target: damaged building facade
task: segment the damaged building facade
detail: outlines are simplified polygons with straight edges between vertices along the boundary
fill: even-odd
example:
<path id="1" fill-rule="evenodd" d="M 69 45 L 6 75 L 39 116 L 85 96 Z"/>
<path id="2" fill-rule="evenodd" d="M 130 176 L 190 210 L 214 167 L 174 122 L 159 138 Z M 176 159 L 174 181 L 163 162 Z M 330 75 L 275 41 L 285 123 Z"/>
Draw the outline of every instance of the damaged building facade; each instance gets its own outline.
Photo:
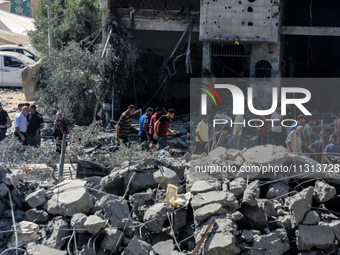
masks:
<path id="1" fill-rule="evenodd" d="M 339 41 L 340 30 L 336 15 L 340 8 L 340 4 L 330 0 L 320 3 L 313 3 L 313 1 L 273 0 L 218 0 L 200 1 L 196 0 L 180 1 L 143 1 L 101 0 L 101 6 L 105 23 L 115 18 L 131 32 L 140 44 L 142 55 L 153 55 L 149 62 L 160 67 L 166 63 L 169 58 L 176 61 L 176 70 L 170 71 L 180 77 L 173 82 L 171 91 L 182 91 L 181 95 L 189 95 L 189 85 L 184 87 L 182 83 L 189 84 L 189 79 L 193 77 L 200 77 L 202 68 L 208 68 L 218 78 L 244 77 L 248 79 L 248 86 L 256 87 L 253 97 L 271 98 L 271 88 L 285 86 L 276 78 L 302 78 L 339 77 L 339 54 L 335 48 Z M 328 85 L 327 94 L 323 89 L 307 86 L 311 91 L 327 98 L 336 96 L 333 83 Z M 319 100 L 311 103 L 317 109 L 328 110 L 335 99 L 323 103 Z M 187 61 L 184 55 L 190 51 L 192 73 L 184 66 Z M 190 49 L 186 44 L 189 39 L 183 40 L 185 33 L 190 34 Z M 254 78 L 265 78 L 266 82 L 257 82 Z"/>

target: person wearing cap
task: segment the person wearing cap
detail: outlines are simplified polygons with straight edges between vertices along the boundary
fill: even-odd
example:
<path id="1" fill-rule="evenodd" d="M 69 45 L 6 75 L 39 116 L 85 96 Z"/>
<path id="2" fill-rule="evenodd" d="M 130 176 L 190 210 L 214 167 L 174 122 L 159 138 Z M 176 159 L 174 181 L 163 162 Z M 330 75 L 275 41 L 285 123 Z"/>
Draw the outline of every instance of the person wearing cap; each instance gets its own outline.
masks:
<path id="1" fill-rule="evenodd" d="M 10 119 L 6 111 L 3 109 L 2 104 L 0 101 L 0 141 L 1 141 L 5 138 L 7 130 L 7 126 L 10 122 Z"/>
<path id="2" fill-rule="evenodd" d="M 295 130 L 296 130 L 297 126 L 303 125 L 304 124 L 306 119 L 305 115 L 301 114 L 299 116 L 298 114 L 297 121 L 298 122 L 294 121 L 294 122 L 289 129 L 288 134 L 289 136 L 290 132 L 291 132 Z"/>
<path id="3" fill-rule="evenodd" d="M 44 124 L 44 120 L 42 116 L 39 112 L 36 111 L 36 106 L 37 105 L 33 104 L 30 107 L 30 112 L 28 116 L 28 120 L 27 137 L 27 141 L 28 145 L 36 147 L 40 147 L 41 141 L 40 130 L 43 128 Z"/>
<path id="4" fill-rule="evenodd" d="M 29 112 L 29 107 L 25 106 L 23 106 L 21 113 L 16 116 L 15 121 L 15 129 L 14 136 L 18 137 L 19 141 L 23 143 L 23 145 L 27 145 L 27 126 L 28 122 L 27 120 L 27 116 Z"/>

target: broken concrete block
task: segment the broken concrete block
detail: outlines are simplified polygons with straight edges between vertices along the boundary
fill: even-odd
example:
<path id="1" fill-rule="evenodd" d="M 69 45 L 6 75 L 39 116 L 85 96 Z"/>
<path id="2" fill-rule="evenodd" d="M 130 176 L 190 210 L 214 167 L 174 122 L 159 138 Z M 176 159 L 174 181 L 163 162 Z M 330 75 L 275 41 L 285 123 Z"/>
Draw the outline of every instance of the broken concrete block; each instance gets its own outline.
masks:
<path id="1" fill-rule="evenodd" d="M 28 221 L 39 223 L 45 223 L 49 220 L 48 219 L 49 216 L 47 212 L 42 210 L 38 210 L 34 208 L 34 209 L 27 210 L 25 213 L 25 215 Z"/>
<path id="2" fill-rule="evenodd" d="M 234 235 L 229 232 L 218 232 L 209 236 L 206 241 L 204 247 L 204 253 L 205 255 L 226 254 L 231 255 L 235 255 L 240 253 L 240 248 L 236 245 L 236 241 Z"/>
<path id="3" fill-rule="evenodd" d="M 47 241 L 46 240 L 46 245 L 50 247 L 55 248 L 60 250 L 66 242 L 68 240 L 64 238 L 69 235 L 70 230 L 69 232 L 70 227 L 67 221 L 67 220 L 64 219 L 60 217 L 58 217 L 59 219 L 55 221 L 55 222 L 52 228 L 53 230 L 51 235 Z"/>
<path id="4" fill-rule="evenodd" d="M 238 211 L 234 213 L 233 212 L 232 217 L 233 221 L 238 221 L 242 219 L 243 219 L 243 214 L 240 212 Z"/>
<path id="5" fill-rule="evenodd" d="M 108 227 L 104 229 L 105 235 L 105 236 L 101 243 L 101 247 L 106 251 L 113 251 L 114 254 L 121 243 L 123 239 L 122 237 L 123 233 L 122 231 L 112 228 Z M 115 248 L 116 246 L 116 250 Z"/>
<path id="6" fill-rule="evenodd" d="M 123 255 L 149 255 L 153 248 L 151 245 L 144 241 L 139 239 L 136 235 L 128 244 L 126 248 L 124 250 L 122 254 Z"/>
<path id="7" fill-rule="evenodd" d="M 246 182 L 244 178 L 237 178 L 230 182 L 229 187 L 230 191 L 238 198 L 241 198 L 246 187 Z"/>
<path id="8" fill-rule="evenodd" d="M 257 206 L 252 206 L 244 205 L 242 206 L 245 216 L 247 217 L 244 217 L 243 221 L 245 221 L 244 223 L 248 225 L 250 220 L 251 224 L 252 223 L 253 228 L 254 228 L 258 230 L 262 230 L 266 228 L 268 224 L 264 209 L 263 208 L 256 205 Z"/>
<path id="9" fill-rule="evenodd" d="M 186 226 L 188 222 L 187 219 L 188 218 L 187 216 L 188 212 L 186 208 L 183 208 L 173 213 L 174 217 L 173 228 L 175 233 L 179 233 L 179 231 L 181 228 Z"/>
<path id="10" fill-rule="evenodd" d="M 172 163 L 171 156 L 169 152 L 164 150 L 162 150 L 158 153 L 158 157 L 157 160 L 165 166 L 168 167 L 172 165 Z"/>
<path id="11" fill-rule="evenodd" d="M 189 191 L 194 195 L 198 193 L 203 193 L 211 191 L 221 190 L 221 186 L 220 182 L 216 179 L 214 179 L 210 181 L 203 180 L 199 180 L 195 182 L 194 183 L 190 189 L 191 190 L 186 190 Z"/>
<path id="12" fill-rule="evenodd" d="M 224 156 L 226 156 L 227 149 L 223 147 L 217 147 L 217 148 L 211 151 L 210 151 L 208 155 L 212 158 L 220 158 Z"/>
<path id="13" fill-rule="evenodd" d="M 297 246 L 300 251 L 306 251 L 311 250 L 314 248 L 326 251 L 330 251 L 330 249 L 332 249 L 333 242 L 334 244 L 335 237 L 334 233 L 331 227 L 327 225 L 321 226 L 315 226 L 299 225 L 298 229 L 296 231 L 296 238 L 297 238 L 296 242 Z"/>
<path id="14" fill-rule="evenodd" d="M 56 214 L 67 216 L 72 216 L 76 213 L 88 213 L 91 209 L 93 207 L 95 198 L 88 192 L 86 188 L 82 187 L 78 187 L 66 190 L 60 193 L 53 191 L 55 193 L 47 203 L 47 212 L 51 214 L 58 215 Z"/>
<path id="15" fill-rule="evenodd" d="M 109 175 L 102 178 L 100 182 L 101 190 L 108 193 L 118 195 L 123 195 L 124 193 L 124 180 L 129 173 L 127 168 L 123 170 L 113 170 Z"/>
<path id="16" fill-rule="evenodd" d="M 6 184 L 2 183 L 0 183 L 0 199 L 1 199 L 5 196 L 7 195 L 8 189 Z"/>
<path id="17" fill-rule="evenodd" d="M 271 254 L 280 255 L 287 254 L 287 253 L 290 249 L 290 245 L 288 240 L 287 239 L 283 240 L 281 238 L 277 233 L 273 232 L 272 233 L 265 235 L 255 236 L 254 239 L 252 247 L 254 252 L 257 249 L 261 249 L 266 252 L 265 253 L 261 252 L 260 254 Z M 256 254 L 258 253 L 254 253 L 250 252 L 246 254 Z"/>
<path id="18" fill-rule="evenodd" d="M 87 218 L 87 216 L 85 214 L 81 213 L 77 213 L 72 216 L 71 221 L 70 223 L 73 228 L 77 230 L 78 233 L 86 233 L 85 227 L 84 224 Z M 83 229 L 85 230 L 82 230 Z"/>
<path id="19" fill-rule="evenodd" d="M 256 206 L 257 204 L 257 199 L 259 198 L 260 194 L 260 182 L 261 181 L 257 180 L 249 184 L 246 188 L 243 195 L 242 204 L 252 206 Z"/>
<path id="20" fill-rule="evenodd" d="M 158 171 L 155 169 L 149 169 L 141 172 L 135 172 L 135 174 L 133 172 L 129 172 L 129 173 L 124 179 L 124 190 L 126 190 L 129 183 L 130 182 L 128 194 L 133 194 L 137 192 L 144 191 L 150 188 L 157 188 L 158 184 L 155 180 L 153 176 L 154 172 Z M 133 173 L 134 175 L 132 178 Z"/>
<path id="21" fill-rule="evenodd" d="M 285 202 L 292 216 L 291 219 L 293 229 L 294 228 L 300 224 L 303 220 L 306 214 L 311 208 L 313 196 L 313 187 L 308 187 L 291 197 L 286 198 Z"/>
<path id="22" fill-rule="evenodd" d="M 335 220 L 333 221 L 328 225 L 331 226 L 335 235 L 337 241 L 340 241 L 340 220 Z"/>
<path id="23" fill-rule="evenodd" d="M 153 249 L 155 253 L 155 254 L 160 255 L 169 255 L 171 250 L 172 251 L 175 250 L 175 247 L 173 239 L 168 239 L 168 240 L 157 242 L 157 243 L 153 245 Z"/>
<path id="24" fill-rule="evenodd" d="M 95 215 L 91 215 L 90 217 L 89 215 L 84 223 L 84 226 L 89 233 L 91 234 L 95 234 L 99 233 L 101 229 L 105 227 L 106 223 L 106 221 L 99 217 Z"/>
<path id="25" fill-rule="evenodd" d="M 226 211 L 222 206 L 221 204 L 216 203 L 212 203 L 199 208 L 198 209 L 194 211 L 194 219 L 199 223 L 203 222 L 215 215 L 219 215 L 227 213 L 226 212 Z"/>
<path id="26" fill-rule="evenodd" d="M 232 160 L 237 158 L 238 156 L 242 156 L 242 152 L 240 150 L 234 149 L 228 149 L 226 152 L 226 153 L 228 157 L 228 158 L 232 159 Z"/>
<path id="27" fill-rule="evenodd" d="M 8 186 L 15 186 L 17 187 L 21 178 L 23 173 L 18 171 L 12 171 L 12 173 L 6 173 L 4 177 L 2 178 L 2 182 Z"/>
<path id="28" fill-rule="evenodd" d="M 192 198 L 191 203 L 192 206 L 195 210 L 208 204 L 214 203 L 218 203 L 222 205 L 225 208 L 227 208 L 231 210 L 235 210 L 239 208 L 239 205 L 237 200 L 233 193 L 229 192 L 219 191 L 212 191 L 204 193 L 199 193 Z"/>
<path id="29" fill-rule="evenodd" d="M 278 197 L 285 199 L 284 198 L 288 197 L 288 194 L 286 194 L 290 191 L 290 187 L 284 183 L 282 182 L 274 182 L 276 183 L 272 183 L 269 185 L 269 189 L 266 196 L 267 199 L 270 199 Z"/>
<path id="30" fill-rule="evenodd" d="M 43 205 L 46 201 L 46 190 L 44 189 L 40 189 L 28 195 L 25 199 L 26 202 L 33 208 L 37 207 L 38 206 Z"/>
<path id="31" fill-rule="evenodd" d="M 336 195 L 336 188 L 322 181 L 317 181 L 315 182 L 314 191 L 314 196 L 318 203 L 323 203 L 330 200 L 330 199 Z"/>
<path id="32" fill-rule="evenodd" d="M 264 209 L 265 215 L 267 216 L 267 220 L 268 219 L 273 216 L 277 216 L 277 215 L 273 202 L 271 200 L 263 199 L 258 199 L 258 206 Z"/>
<path id="33" fill-rule="evenodd" d="M 243 230 L 241 234 L 241 238 L 245 240 L 247 243 L 251 243 L 253 241 L 254 237 L 252 232 L 248 230 Z"/>
<path id="34" fill-rule="evenodd" d="M 312 210 L 310 211 L 306 214 L 304 221 L 303 219 L 303 224 L 306 225 L 318 225 L 319 221 L 320 223 L 320 218 L 317 212 Z"/>
<path id="35" fill-rule="evenodd" d="M 62 251 L 57 249 L 51 248 L 47 246 L 39 244 L 33 243 L 29 243 L 27 246 L 26 253 L 24 254 L 29 255 L 67 255 L 67 251 Z"/>
<path id="36" fill-rule="evenodd" d="M 240 166 L 244 163 L 244 161 L 242 157 L 238 156 L 237 156 L 235 160 L 229 160 L 227 161 L 230 165 L 239 167 Z"/>
<path id="37" fill-rule="evenodd" d="M 180 182 L 180 181 L 175 171 L 172 170 L 166 167 L 161 167 L 161 169 L 153 173 L 154 180 L 159 184 L 162 189 L 167 189 L 167 185 L 170 184 L 172 184 L 178 187 Z"/>
<path id="38" fill-rule="evenodd" d="M 163 228 L 164 223 L 167 218 L 167 212 L 170 212 L 171 208 L 169 204 L 163 203 L 158 203 L 147 209 L 144 216 L 144 222 L 147 222 L 146 227 L 150 230 L 156 233 L 161 232 Z"/>
<path id="39" fill-rule="evenodd" d="M 123 219 L 127 219 L 129 216 L 130 211 L 126 200 L 121 197 L 113 195 L 105 195 L 101 200 L 97 201 L 94 207 L 93 208 L 92 212 L 103 210 L 105 215 L 106 219 L 109 219 L 111 226 L 120 228 L 124 227 L 125 223 L 124 225 Z"/>

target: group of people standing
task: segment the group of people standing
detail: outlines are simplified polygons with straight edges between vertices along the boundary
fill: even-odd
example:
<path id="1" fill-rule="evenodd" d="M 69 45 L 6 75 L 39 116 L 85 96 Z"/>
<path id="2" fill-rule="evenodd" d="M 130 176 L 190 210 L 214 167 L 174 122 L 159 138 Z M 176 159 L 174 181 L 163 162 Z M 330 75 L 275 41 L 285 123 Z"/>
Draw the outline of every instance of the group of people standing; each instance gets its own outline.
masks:
<path id="1" fill-rule="evenodd" d="M 158 144 L 160 150 L 161 150 L 167 147 L 167 135 L 170 134 L 174 135 L 178 132 L 170 129 L 170 121 L 175 115 L 175 109 L 169 109 L 167 113 L 163 116 L 162 108 L 156 106 L 155 110 L 149 106 L 144 114 L 140 117 L 139 122 L 139 141 L 141 144 L 144 143 L 144 148 L 147 150 L 151 149 L 151 151 L 155 149 Z M 129 142 L 128 137 L 130 133 L 132 122 L 132 116 L 135 112 L 136 108 L 134 105 L 129 105 L 128 109 L 122 113 L 116 126 L 116 140 L 119 144 L 121 140 L 124 144 L 128 145 Z"/>
<path id="2" fill-rule="evenodd" d="M 14 136 L 17 137 L 20 142 L 24 145 L 28 145 L 36 147 L 39 147 L 41 143 L 41 139 L 40 132 L 44 125 L 44 120 L 41 114 L 37 112 L 35 103 L 31 105 L 28 103 L 20 103 L 18 106 L 18 111 L 15 115 L 14 119 L 15 127 Z M 6 135 L 7 129 L 11 122 L 11 120 L 6 111 L 5 111 L 0 102 L 0 141 L 4 139 Z"/>
<path id="3" fill-rule="evenodd" d="M 272 122 L 267 120 L 266 116 L 260 116 L 259 120 L 256 124 L 258 133 L 257 138 L 257 145 L 266 145 L 269 133 L 271 136 L 271 141 L 274 145 L 286 147 L 289 152 L 309 155 L 319 162 L 324 162 L 330 164 L 339 164 L 340 152 L 340 115 L 334 112 L 331 113 L 331 116 L 334 120 L 334 132 L 329 137 L 329 142 L 327 144 L 326 133 L 322 132 L 318 135 L 313 132 L 313 126 L 317 124 L 317 119 L 313 116 L 307 117 L 304 115 L 299 115 L 296 121 L 292 123 L 288 130 L 280 124 L 285 116 L 281 116 L 281 108 L 279 105 L 271 116 L 272 120 L 277 120 Z M 231 148 L 241 150 L 241 140 L 244 120 L 242 115 L 236 115 L 235 117 L 232 134 L 229 134 L 231 128 L 225 124 L 220 131 L 216 133 L 211 137 L 209 137 L 209 122 L 210 118 L 209 115 L 204 115 L 198 124 L 196 130 L 196 145 L 195 152 L 199 154 L 205 152 L 220 146 L 228 149 Z"/>

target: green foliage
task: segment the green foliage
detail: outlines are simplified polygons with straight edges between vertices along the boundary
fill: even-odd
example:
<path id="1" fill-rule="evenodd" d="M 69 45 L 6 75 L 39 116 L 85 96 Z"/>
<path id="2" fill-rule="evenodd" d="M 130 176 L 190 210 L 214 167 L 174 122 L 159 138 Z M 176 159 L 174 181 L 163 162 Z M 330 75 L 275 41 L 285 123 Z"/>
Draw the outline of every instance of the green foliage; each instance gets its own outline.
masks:
<path id="1" fill-rule="evenodd" d="M 48 0 L 40 0 L 34 18 L 34 23 L 36 27 L 36 31 L 30 31 L 28 34 L 31 40 L 31 44 L 39 51 L 46 54 L 48 51 L 48 27 L 50 27 L 55 40 L 55 45 L 57 49 L 61 49 L 65 44 L 71 41 L 79 42 L 98 30 L 101 26 L 101 13 L 99 7 L 99 0 L 58 0 L 51 2 Z M 47 15 L 47 5 L 49 6 L 51 19 L 48 22 Z"/>
<path id="2" fill-rule="evenodd" d="M 58 157 L 59 159 L 59 154 L 55 152 L 55 147 L 54 143 L 49 142 L 43 143 L 40 148 L 28 147 L 24 146 L 19 142 L 17 138 L 11 139 L 6 139 L 0 142 L 0 148 L 1 146 L 0 155 L 0 162 L 3 162 L 7 164 L 25 164 L 30 163 L 51 165 L 57 163 Z"/>

